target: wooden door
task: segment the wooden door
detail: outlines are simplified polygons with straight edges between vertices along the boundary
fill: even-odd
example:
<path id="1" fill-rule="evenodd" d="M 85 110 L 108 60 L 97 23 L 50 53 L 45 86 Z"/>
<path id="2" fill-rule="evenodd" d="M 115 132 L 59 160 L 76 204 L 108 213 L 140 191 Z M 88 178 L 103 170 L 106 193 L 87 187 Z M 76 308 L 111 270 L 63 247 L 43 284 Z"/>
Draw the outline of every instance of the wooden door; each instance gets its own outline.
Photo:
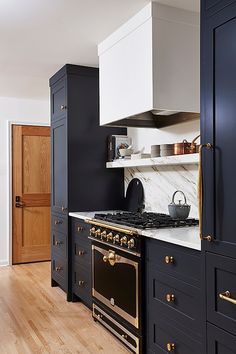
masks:
<path id="1" fill-rule="evenodd" d="M 50 127 L 28 126 L 24 126 L 14 125 L 12 131 L 12 147 L 13 198 L 12 202 L 13 228 L 13 264 L 20 263 L 50 260 Z"/>

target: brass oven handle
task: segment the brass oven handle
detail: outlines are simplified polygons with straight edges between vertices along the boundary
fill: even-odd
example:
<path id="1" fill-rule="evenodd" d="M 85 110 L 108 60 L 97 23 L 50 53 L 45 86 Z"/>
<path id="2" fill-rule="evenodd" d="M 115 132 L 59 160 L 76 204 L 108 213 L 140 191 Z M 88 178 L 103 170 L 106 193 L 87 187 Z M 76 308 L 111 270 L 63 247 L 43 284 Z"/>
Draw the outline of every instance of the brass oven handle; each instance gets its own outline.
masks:
<path id="1" fill-rule="evenodd" d="M 111 266 L 114 266 L 115 265 L 117 260 L 117 256 L 114 251 L 109 251 L 109 252 L 108 256 L 104 255 L 106 256 L 103 256 L 103 261 L 106 262 L 104 263 L 109 262 Z"/>
<path id="2" fill-rule="evenodd" d="M 230 291 L 226 291 L 224 292 L 219 294 L 219 296 L 221 299 L 231 303 L 235 305 L 236 305 L 236 299 L 231 298 L 231 294 Z"/>
<path id="3" fill-rule="evenodd" d="M 203 237 L 202 232 L 202 225 L 203 205 L 203 180 L 202 161 L 202 153 L 204 148 L 208 149 L 209 150 L 213 148 L 213 145 L 209 143 L 205 143 L 207 144 L 201 144 L 199 148 L 199 165 L 198 184 L 198 200 L 199 220 L 199 235 L 201 240 L 206 240 L 209 242 L 213 241 L 213 237 L 210 235 Z"/>

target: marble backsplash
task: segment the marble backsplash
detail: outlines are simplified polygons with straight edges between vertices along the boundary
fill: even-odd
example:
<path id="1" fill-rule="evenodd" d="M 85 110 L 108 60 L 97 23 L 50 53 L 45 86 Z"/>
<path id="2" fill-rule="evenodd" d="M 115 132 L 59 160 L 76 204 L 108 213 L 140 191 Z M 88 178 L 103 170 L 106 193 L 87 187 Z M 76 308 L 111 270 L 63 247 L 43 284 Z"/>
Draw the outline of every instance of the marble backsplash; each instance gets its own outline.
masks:
<path id="1" fill-rule="evenodd" d="M 127 188 L 128 183 L 134 178 L 139 178 L 143 184 L 145 196 L 145 211 L 152 211 L 164 213 L 168 213 L 168 204 L 171 202 L 173 193 L 177 190 L 182 190 L 185 194 L 187 199 L 187 203 L 191 205 L 190 216 L 198 218 L 197 186 L 198 171 L 198 167 L 197 163 L 192 165 L 161 166 L 134 167 L 130 168 L 125 168 L 125 188 Z M 176 197 L 176 202 L 183 197 L 180 195 Z"/>

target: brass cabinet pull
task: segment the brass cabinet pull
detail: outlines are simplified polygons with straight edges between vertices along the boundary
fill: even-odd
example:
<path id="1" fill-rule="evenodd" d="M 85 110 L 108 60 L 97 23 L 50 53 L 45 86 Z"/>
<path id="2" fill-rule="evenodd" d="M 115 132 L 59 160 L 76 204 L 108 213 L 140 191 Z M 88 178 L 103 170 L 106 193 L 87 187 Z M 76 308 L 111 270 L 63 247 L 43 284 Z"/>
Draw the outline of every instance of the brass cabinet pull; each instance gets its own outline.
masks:
<path id="1" fill-rule="evenodd" d="M 65 110 L 66 108 L 66 106 L 65 105 L 61 105 L 60 108 L 60 110 Z"/>
<path id="2" fill-rule="evenodd" d="M 84 286 L 85 282 L 86 281 L 81 280 L 77 282 L 79 283 L 78 284 L 80 287 Z"/>
<path id="3" fill-rule="evenodd" d="M 122 334 L 122 338 L 127 339 L 128 339 L 128 335 L 126 334 Z"/>
<path id="4" fill-rule="evenodd" d="M 201 144 L 199 148 L 199 160 L 198 187 L 198 199 L 199 219 L 199 235 L 201 240 L 208 240 L 206 241 L 211 242 L 215 239 L 210 235 L 203 237 L 202 232 L 202 225 L 203 205 L 203 199 L 204 195 L 203 190 L 203 180 L 202 161 L 202 157 L 203 149 L 205 148 L 208 150 L 213 149 L 213 145 L 211 143 L 207 143 L 205 144 Z"/>
<path id="5" fill-rule="evenodd" d="M 167 351 L 170 352 L 175 350 L 175 344 L 173 343 L 167 343 L 166 348 L 167 346 Z"/>
<path id="6" fill-rule="evenodd" d="M 175 295 L 173 294 L 166 294 L 166 301 L 169 302 L 174 302 L 175 300 Z"/>
<path id="7" fill-rule="evenodd" d="M 67 208 L 63 206 L 61 208 L 62 212 L 68 211 L 67 210 Z"/>
<path id="8" fill-rule="evenodd" d="M 57 246 L 62 245 L 64 243 L 61 241 L 57 241 L 56 239 L 55 244 Z"/>
<path id="9" fill-rule="evenodd" d="M 166 264 L 170 264 L 174 262 L 174 260 L 173 256 L 165 256 L 165 262 Z"/>
<path id="10" fill-rule="evenodd" d="M 56 267 L 55 270 L 58 272 L 62 270 L 63 270 L 63 268 L 59 266 L 60 267 Z"/>
<path id="11" fill-rule="evenodd" d="M 84 256 L 85 252 L 84 250 L 80 250 L 82 251 L 78 251 L 78 255 L 80 256 Z"/>
<path id="12" fill-rule="evenodd" d="M 55 220 L 54 223 L 56 225 L 63 224 L 63 221 L 61 220 Z"/>
<path id="13" fill-rule="evenodd" d="M 78 233 L 83 231 L 84 229 L 84 228 L 80 226 L 79 225 L 77 229 Z"/>
<path id="14" fill-rule="evenodd" d="M 235 305 L 236 305 L 236 299 L 231 298 L 231 294 L 230 291 L 226 291 L 224 292 L 219 294 L 219 296 L 221 299 L 231 303 Z"/>

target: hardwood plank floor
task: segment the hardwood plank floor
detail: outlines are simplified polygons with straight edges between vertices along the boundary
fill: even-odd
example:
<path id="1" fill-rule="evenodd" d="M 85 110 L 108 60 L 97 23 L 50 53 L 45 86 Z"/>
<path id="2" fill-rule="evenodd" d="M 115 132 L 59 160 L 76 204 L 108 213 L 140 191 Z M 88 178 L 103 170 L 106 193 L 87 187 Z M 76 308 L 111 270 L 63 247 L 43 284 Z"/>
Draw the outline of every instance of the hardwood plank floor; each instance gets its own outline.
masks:
<path id="1" fill-rule="evenodd" d="M 100 325 L 94 322 L 91 316 L 91 312 L 81 303 L 70 303 L 66 302 L 64 292 L 58 288 L 51 288 L 50 283 L 50 262 L 26 264 L 9 267 L 0 267 L 0 354 L 30 354 L 35 353 L 72 354 L 76 353 L 89 354 L 101 353 L 108 354 L 125 354 L 129 353 L 115 338 Z"/>

